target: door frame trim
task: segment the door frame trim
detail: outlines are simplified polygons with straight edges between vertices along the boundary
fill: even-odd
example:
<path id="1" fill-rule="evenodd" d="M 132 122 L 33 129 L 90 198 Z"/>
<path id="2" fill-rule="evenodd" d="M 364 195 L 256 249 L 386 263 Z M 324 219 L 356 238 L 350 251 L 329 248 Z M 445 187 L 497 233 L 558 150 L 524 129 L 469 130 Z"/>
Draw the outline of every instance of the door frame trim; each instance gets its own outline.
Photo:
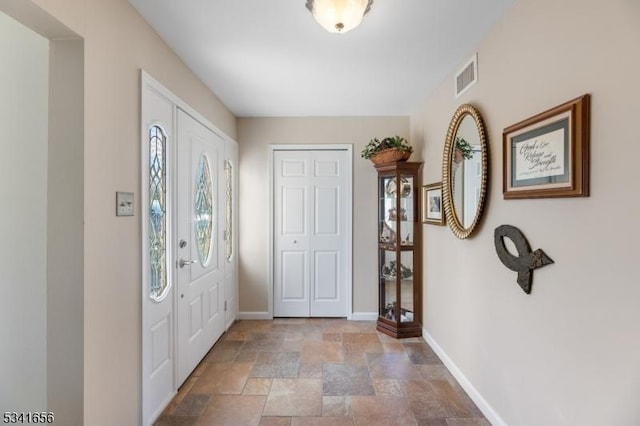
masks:
<path id="1" fill-rule="evenodd" d="M 274 156 L 276 151 L 346 151 L 348 156 L 347 187 L 347 217 L 345 229 L 347 251 L 346 274 L 347 278 L 346 313 L 347 319 L 351 321 L 353 314 L 353 144 L 272 144 L 268 146 L 269 208 L 269 267 L 268 290 L 268 319 L 274 319 L 274 277 L 275 271 L 274 264 L 275 256 L 274 195 Z"/>

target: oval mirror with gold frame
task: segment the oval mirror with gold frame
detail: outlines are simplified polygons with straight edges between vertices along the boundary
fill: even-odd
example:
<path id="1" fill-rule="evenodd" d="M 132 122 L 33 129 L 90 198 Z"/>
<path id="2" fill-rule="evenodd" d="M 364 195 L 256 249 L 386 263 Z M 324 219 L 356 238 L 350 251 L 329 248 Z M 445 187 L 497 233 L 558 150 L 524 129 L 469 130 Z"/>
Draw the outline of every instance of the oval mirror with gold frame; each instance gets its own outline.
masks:
<path id="1" fill-rule="evenodd" d="M 464 104 L 459 106 L 453 116 L 448 129 L 443 152 L 442 181 L 442 187 L 443 205 L 446 221 L 454 234 L 461 239 L 465 239 L 472 235 L 478 224 L 482 215 L 487 189 L 487 174 L 488 152 L 485 127 L 481 116 L 478 110 L 470 104 Z"/>

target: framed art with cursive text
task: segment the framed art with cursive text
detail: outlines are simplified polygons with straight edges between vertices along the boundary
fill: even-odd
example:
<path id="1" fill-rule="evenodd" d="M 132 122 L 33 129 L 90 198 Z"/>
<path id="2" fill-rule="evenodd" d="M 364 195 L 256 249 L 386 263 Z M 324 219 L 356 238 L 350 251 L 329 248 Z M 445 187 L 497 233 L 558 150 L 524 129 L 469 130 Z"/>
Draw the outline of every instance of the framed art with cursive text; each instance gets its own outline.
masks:
<path id="1" fill-rule="evenodd" d="M 582 96 L 506 128 L 503 133 L 503 194 L 505 199 L 526 198 L 571 197 L 589 196 L 589 145 L 590 123 L 590 95 L 586 94 Z"/>

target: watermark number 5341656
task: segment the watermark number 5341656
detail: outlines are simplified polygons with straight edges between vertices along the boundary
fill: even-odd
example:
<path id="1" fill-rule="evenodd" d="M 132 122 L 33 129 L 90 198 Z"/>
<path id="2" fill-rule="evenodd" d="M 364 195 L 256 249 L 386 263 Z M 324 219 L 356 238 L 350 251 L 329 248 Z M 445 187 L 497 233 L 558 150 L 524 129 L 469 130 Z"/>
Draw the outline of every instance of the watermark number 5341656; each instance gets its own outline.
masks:
<path id="1" fill-rule="evenodd" d="M 55 420 L 55 416 L 53 412 L 4 412 L 3 415 L 2 420 L 4 424 L 52 424 Z"/>

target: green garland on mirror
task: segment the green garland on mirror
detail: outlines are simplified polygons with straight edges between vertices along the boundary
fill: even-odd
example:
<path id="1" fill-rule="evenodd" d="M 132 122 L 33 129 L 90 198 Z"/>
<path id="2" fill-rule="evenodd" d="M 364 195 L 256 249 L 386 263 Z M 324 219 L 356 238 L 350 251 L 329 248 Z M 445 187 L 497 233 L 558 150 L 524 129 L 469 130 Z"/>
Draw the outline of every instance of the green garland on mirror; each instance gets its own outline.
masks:
<path id="1" fill-rule="evenodd" d="M 464 158 L 467 159 L 472 159 L 474 154 L 474 152 L 473 148 L 464 138 L 460 137 L 456 137 L 455 142 L 455 147 L 456 149 L 461 151 Z"/>

